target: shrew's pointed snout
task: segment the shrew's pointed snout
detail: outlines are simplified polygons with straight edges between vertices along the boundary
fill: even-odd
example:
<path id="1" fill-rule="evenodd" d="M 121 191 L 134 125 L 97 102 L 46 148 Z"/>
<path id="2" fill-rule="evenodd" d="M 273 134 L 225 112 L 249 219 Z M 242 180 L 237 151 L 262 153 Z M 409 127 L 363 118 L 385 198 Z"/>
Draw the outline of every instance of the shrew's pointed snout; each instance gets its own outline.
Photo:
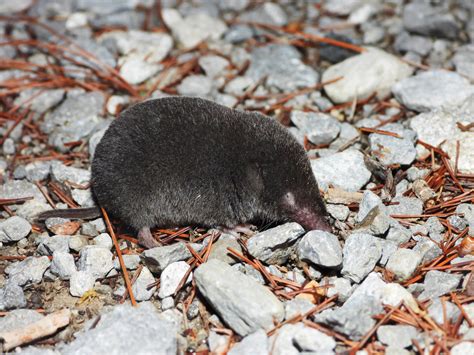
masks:
<path id="1" fill-rule="evenodd" d="M 296 212 L 293 217 L 294 221 L 302 225 L 307 231 L 312 230 L 321 230 L 323 231 L 332 232 L 331 224 L 330 226 L 327 215 L 319 213 L 316 213 L 306 208 L 302 208 L 302 209 Z"/>

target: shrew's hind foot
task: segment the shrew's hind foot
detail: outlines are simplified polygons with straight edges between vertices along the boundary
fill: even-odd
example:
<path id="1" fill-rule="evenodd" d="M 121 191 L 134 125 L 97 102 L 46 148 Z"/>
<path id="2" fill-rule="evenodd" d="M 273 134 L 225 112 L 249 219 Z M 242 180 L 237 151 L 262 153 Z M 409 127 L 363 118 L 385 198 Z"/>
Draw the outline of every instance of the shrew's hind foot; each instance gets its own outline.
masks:
<path id="1" fill-rule="evenodd" d="M 161 243 L 156 240 L 153 236 L 151 232 L 149 227 L 144 227 L 139 230 L 138 235 L 138 240 L 139 244 L 149 249 L 156 247 L 161 246 Z"/>
<path id="2" fill-rule="evenodd" d="M 233 227 L 229 227 L 221 226 L 217 228 L 219 230 L 224 233 L 230 234 L 236 237 L 239 237 L 239 233 L 245 234 L 247 236 L 253 235 L 256 232 L 257 228 L 256 226 L 249 224 L 240 224 Z"/>

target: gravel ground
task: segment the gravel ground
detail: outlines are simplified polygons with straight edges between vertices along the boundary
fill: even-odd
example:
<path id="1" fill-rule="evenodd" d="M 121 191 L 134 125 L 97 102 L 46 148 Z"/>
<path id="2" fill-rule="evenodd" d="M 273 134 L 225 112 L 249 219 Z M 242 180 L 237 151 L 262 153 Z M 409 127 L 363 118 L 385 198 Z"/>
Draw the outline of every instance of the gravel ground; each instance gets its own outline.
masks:
<path id="1" fill-rule="evenodd" d="M 323 354 L 474 354 L 474 3 L 470 0 L 421 1 L 373 0 L 252 1 L 248 0 L 131 0 L 109 1 L 77 0 L 0 1 L 0 351 L 18 351 L 25 354 Z M 163 246 L 143 251 L 128 228 L 117 221 L 51 218 L 40 224 L 34 217 L 40 212 L 55 208 L 93 207 L 94 201 L 90 188 L 90 163 L 96 146 L 111 121 L 131 103 L 171 95 L 200 96 L 230 107 L 260 111 L 285 124 L 306 149 L 329 211 L 334 232 L 306 231 L 296 223 L 261 227 L 252 237 L 236 236 L 194 226 L 152 230 Z"/>

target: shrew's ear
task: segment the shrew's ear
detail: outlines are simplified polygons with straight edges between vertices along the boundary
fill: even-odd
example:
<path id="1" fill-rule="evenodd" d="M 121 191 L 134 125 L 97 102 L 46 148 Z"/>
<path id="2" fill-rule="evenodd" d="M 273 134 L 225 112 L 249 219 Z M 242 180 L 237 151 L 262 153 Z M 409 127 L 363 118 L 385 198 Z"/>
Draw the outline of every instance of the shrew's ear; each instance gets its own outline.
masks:
<path id="1" fill-rule="evenodd" d="M 248 163 L 246 170 L 246 178 L 250 189 L 258 193 L 262 192 L 264 189 L 264 183 L 263 179 L 262 168 L 258 163 L 253 162 L 249 164 Z"/>

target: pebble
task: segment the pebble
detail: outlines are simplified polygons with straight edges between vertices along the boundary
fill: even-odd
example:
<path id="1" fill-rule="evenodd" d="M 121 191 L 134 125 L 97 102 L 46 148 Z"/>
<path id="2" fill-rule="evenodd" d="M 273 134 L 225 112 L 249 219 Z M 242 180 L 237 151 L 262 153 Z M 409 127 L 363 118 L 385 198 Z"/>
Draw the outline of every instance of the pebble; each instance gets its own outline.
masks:
<path id="1" fill-rule="evenodd" d="M 97 246 L 91 246 L 86 246 L 81 249 L 79 259 L 77 263 L 78 270 L 86 272 L 91 274 L 96 278 L 104 278 L 113 268 L 112 254 L 109 249 Z"/>
<path id="2" fill-rule="evenodd" d="M 451 60 L 455 66 L 456 70 L 459 74 L 469 78 L 471 82 L 474 82 L 474 44 L 469 44 L 460 47 L 457 49 L 455 54 Z"/>
<path id="3" fill-rule="evenodd" d="M 420 264 L 422 260 L 422 256 L 417 252 L 410 249 L 400 248 L 393 253 L 389 259 L 387 264 L 386 269 L 394 274 L 397 279 L 403 281 L 408 279 L 412 276 L 416 269 Z"/>
<path id="4" fill-rule="evenodd" d="M 81 207 L 91 207 L 95 206 L 95 202 L 90 188 L 86 189 L 72 189 L 71 191 L 71 195 L 74 201 L 78 203 Z"/>
<path id="5" fill-rule="evenodd" d="M 412 326 L 406 325 L 381 325 L 377 330 L 377 336 L 379 341 L 386 345 L 395 347 L 406 348 L 412 345 L 412 339 L 417 339 L 418 332 L 416 328 Z"/>
<path id="6" fill-rule="evenodd" d="M 255 83 L 254 79 L 247 77 L 237 76 L 229 82 L 226 86 L 224 90 L 226 93 L 231 94 L 236 96 L 240 96 L 243 95 L 248 88 Z"/>
<path id="7" fill-rule="evenodd" d="M 4 232 L 6 236 L 7 240 L 3 240 L 0 236 L 0 241 L 5 242 L 18 241 L 28 236 L 32 228 L 31 224 L 23 218 L 18 216 L 13 216 L 0 223 L 0 230 Z"/>
<path id="8" fill-rule="evenodd" d="M 211 93 L 212 87 L 212 81 L 209 77 L 202 75 L 189 75 L 177 86 L 177 90 L 180 95 L 186 96 L 190 96 L 207 97 Z"/>
<path id="9" fill-rule="evenodd" d="M 235 270 L 227 264 L 217 260 L 210 260 L 197 268 L 194 274 L 194 277 L 198 290 L 226 324 L 238 334 L 244 336 L 249 334 L 261 328 L 268 330 L 273 329 L 274 320 L 281 321 L 284 316 L 284 306 L 272 292 L 251 278 Z"/>
<path id="10" fill-rule="evenodd" d="M 447 9 L 443 6 L 432 6 L 428 3 L 418 2 L 408 4 L 404 7 L 403 16 L 403 25 L 408 31 L 428 36 L 434 36 L 443 38 L 454 39 L 458 38 L 460 27 L 451 13 L 447 12 Z"/>
<path id="11" fill-rule="evenodd" d="M 339 302 L 345 302 L 349 298 L 352 293 L 354 289 L 351 284 L 350 280 L 343 278 L 333 276 L 335 277 L 330 277 L 326 279 L 326 283 L 322 283 L 322 285 L 328 284 L 333 286 L 327 289 L 327 297 L 331 297 L 337 294 Z"/>
<path id="12" fill-rule="evenodd" d="M 67 182 L 71 182 L 75 184 L 82 185 L 87 185 L 90 181 L 91 174 L 89 170 L 83 169 L 67 166 L 57 161 L 52 163 L 52 174 L 53 178 L 62 183 Z"/>
<path id="13" fill-rule="evenodd" d="M 163 19 L 169 29 L 170 28 L 174 36 L 182 47 L 186 49 L 191 48 L 208 39 L 215 40 L 219 39 L 227 29 L 227 27 L 225 23 L 219 19 L 215 18 L 204 12 L 199 12 L 192 14 L 185 18 L 184 19 L 176 9 L 165 8 L 162 12 Z"/>
<path id="14" fill-rule="evenodd" d="M 65 93 L 65 89 L 58 89 L 46 90 L 42 88 L 31 88 L 20 91 L 19 96 L 15 99 L 14 104 L 19 105 L 27 101 L 30 109 L 40 114 L 44 113 L 57 105 L 63 100 Z"/>
<path id="15" fill-rule="evenodd" d="M 238 19 L 243 22 L 254 22 L 276 26 L 285 26 L 288 22 L 288 17 L 284 10 L 278 4 L 271 2 L 264 2 L 263 4 L 255 8 L 240 15 Z"/>
<path id="16" fill-rule="evenodd" d="M 344 277 L 348 278 L 357 283 L 359 283 L 372 271 L 382 255 L 382 247 L 379 239 L 369 234 L 363 233 L 352 233 L 346 240 L 343 250 L 343 267 L 341 272 Z M 364 252 L 360 253 L 362 249 Z"/>
<path id="17" fill-rule="evenodd" d="M 9 332 L 17 330 L 25 327 L 42 319 L 45 316 L 35 310 L 25 309 L 18 309 L 10 312 L 0 319 L 0 328 L 2 331 Z"/>
<path id="18" fill-rule="evenodd" d="M 16 284 L 12 282 L 7 282 L 2 289 L 0 287 L 0 310 L 3 311 L 13 309 L 26 307 L 27 303 L 24 293 L 22 288 Z M 5 329 L 2 326 L 1 329 Z"/>
<path id="19" fill-rule="evenodd" d="M 68 280 L 77 271 L 73 255 L 66 252 L 58 251 L 53 252 L 53 257 L 50 268 L 51 273 L 58 276 L 62 280 Z"/>
<path id="20" fill-rule="evenodd" d="M 295 110 L 291 111 L 291 120 L 295 126 L 299 128 L 308 139 L 312 143 L 316 145 L 323 145 L 330 144 L 339 135 L 340 129 L 340 123 L 331 116 L 323 113 L 313 112 L 306 112 Z"/>
<path id="21" fill-rule="evenodd" d="M 424 286 L 424 290 L 418 298 L 423 301 L 423 300 L 430 299 L 441 296 L 450 292 L 456 289 L 461 281 L 462 275 L 460 274 L 451 274 L 444 272 L 436 270 L 431 270 L 425 275 Z"/>
<path id="22" fill-rule="evenodd" d="M 435 298 L 432 303 L 428 308 L 428 313 L 431 318 L 440 325 L 445 324 L 445 317 L 448 322 L 454 323 L 458 318 L 461 313 L 458 307 L 454 304 L 446 300 L 442 302 L 440 298 Z M 443 308 L 443 303 L 445 304 Z"/>
<path id="23" fill-rule="evenodd" d="M 403 128 L 403 126 L 399 124 L 387 124 L 382 129 L 386 131 L 395 133 L 399 135 L 399 137 L 393 137 L 388 135 L 373 133 L 369 135 L 369 140 L 372 153 L 379 158 L 380 162 L 385 165 L 399 164 L 404 165 L 409 165 L 415 160 L 416 154 L 416 150 L 414 144 L 416 137 L 415 132 Z"/>
<path id="24" fill-rule="evenodd" d="M 70 91 L 63 102 L 53 110 L 46 114 L 41 129 L 50 136 L 47 142 L 62 151 L 66 150 L 64 143 L 75 141 L 79 141 L 93 132 L 94 128 L 101 120 L 101 116 L 105 102 L 103 94 L 99 91 L 80 93 Z"/>
<path id="25" fill-rule="evenodd" d="M 222 261 L 230 265 L 231 265 L 237 262 L 236 258 L 232 257 L 232 255 L 228 250 L 228 248 L 233 248 L 231 249 L 238 251 L 236 252 L 242 253 L 242 247 L 234 236 L 226 234 L 221 234 L 221 235 L 217 242 L 213 243 L 210 254 L 208 259 L 217 259 Z"/>
<path id="26" fill-rule="evenodd" d="M 274 87 L 284 92 L 291 92 L 298 89 L 314 86 L 318 83 L 319 75 L 316 71 L 302 62 L 300 52 L 292 46 L 280 44 L 271 44 L 266 46 L 256 47 L 251 54 L 251 63 L 244 76 L 251 78 L 253 81 L 257 82 L 263 78 L 266 78 L 266 85 L 270 87 Z"/>
<path id="27" fill-rule="evenodd" d="M 88 245 L 88 238 L 84 236 L 80 235 L 74 235 L 69 238 L 69 248 L 74 251 L 76 252 L 80 252 L 84 247 Z"/>
<path id="28" fill-rule="evenodd" d="M 102 218 L 98 218 L 98 219 L 82 223 L 81 228 L 81 234 L 83 235 L 95 237 L 102 233 L 104 233 L 106 230 L 105 224 Z"/>
<path id="29" fill-rule="evenodd" d="M 334 103 L 339 103 L 350 102 L 355 99 L 360 100 L 366 98 L 376 92 L 380 99 L 389 95 L 392 85 L 398 82 L 398 81 L 411 75 L 412 69 L 409 65 L 401 61 L 396 57 L 377 48 L 367 47 L 367 50 L 330 67 L 324 72 L 321 81 L 326 82 L 343 76 L 343 78 L 324 87 L 327 94 Z"/>
<path id="30" fill-rule="evenodd" d="M 138 277 L 135 282 L 132 286 L 132 291 L 137 301 L 146 301 L 150 299 L 155 292 L 157 288 L 156 286 L 148 288 L 150 284 L 154 284 L 155 280 L 152 274 L 148 268 L 143 267 Z"/>
<path id="31" fill-rule="evenodd" d="M 140 255 L 136 254 L 127 254 L 122 256 L 125 266 L 128 270 L 133 270 L 137 269 L 140 263 L 141 259 L 140 260 Z M 116 270 L 120 270 L 121 268 L 120 262 L 119 262 L 118 258 L 113 259 L 114 267 Z"/>
<path id="32" fill-rule="evenodd" d="M 379 261 L 379 265 L 383 266 L 385 267 L 387 263 L 393 254 L 397 251 L 399 245 L 395 242 L 390 240 L 386 240 L 382 239 L 381 241 L 382 245 L 382 255 L 380 260 Z"/>
<path id="33" fill-rule="evenodd" d="M 332 217 L 340 221 L 346 221 L 349 216 L 350 212 L 349 208 L 347 206 L 343 205 L 332 204 L 328 204 L 327 203 L 326 208 L 328 212 L 331 216 Z"/>
<path id="34" fill-rule="evenodd" d="M 394 48 L 399 52 L 403 54 L 407 52 L 413 52 L 418 54 L 422 56 L 426 56 L 432 48 L 432 42 L 430 38 L 415 35 L 411 35 L 406 32 L 402 32 L 401 34 L 396 37 L 394 44 Z"/>
<path id="35" fill-rule="evenodd" d="M 160 279 L 160 287 L 158 295 L 162 299 L 172 295 L 176 292 L 179 285 L 183 278 L 190 269 L 190 266 L 184 261 L 179 261 L 170 264 L 165 268 L 161 274 Z M 185 284 L 191 282 L 192 278 L 192 274 L 189 274 Z"/>
<path id="36" fill-rule="evenodd" d="M 25 169 L 26 175 L 27 180 L 32 182 L 45 180 L 45 179 L 49 177 L 51 169 L 51 162 L 47 161 L 36 161 L 25 165 Z"/>
<path id="37" fill-rule="evenodd" d="M 184 243 L 177 243 L 167 246 L 157 247 L 150 249 L 144 251 L 141 255 L 142 259 L 151 272 L 155 273 L 159 273 L 163 270 L 169 265 L 174 262 L 186 260 L 192 257 L 192 255 L 187 248 Z M 200 252 L 203 246 L 200 244 L 191 243 L 190 245 L 196 252 Z"/>
<path id="38" fill-rule="evenodd" d="M 113 246 L 113 243 L 111 238 L 109 234 L 107 233 L 101 233 L 101 234 L 93 238 L 93 244 L 110 250 Z"/>
<path id="39" fill-rule="evenodd" d="M 90 327 L 87 332 L 77 332 L 73 341 L 68 344 L 62 345 L 60 349 L 62 354 L 98 354 L 102 353 L 119 354 L 128 353 L 131 349 L 138 354 L 148 354 L 157 353 L 157 348 L 160 354 L 167 355 L 173 355 L 177 353 L 177 327 L 170 321 L 163 319 L 152 304 L 148 302 L 144 302 L 138 307 L 134 307 L 128 304 L 118 305 L 114 306 L 110 312 L 102 314 L 95 327 Z M 123 334 L 129 334 L 124 337 Z"/>
<path id="40" fill-rule="evenodd" d="M 46 203 L 46 200 L 41 192 L 36 185 L 24 180 L 10 180 L 0 186 L 0 199 L 14 199 L 19 198 L 34 197 L 35 202 Z M 24 205 L 32 201 L 27 201 Z"/>
<path id="41" fill-rule="evenodd" d="M 361 199 L 359 206 L 359 210 L 356 216 L 356 221 L 359 223 L 363 221 L 369 214 L 374 208 L 378 207 L 383 209 L 383 203 L 380 197 L 371 191 L 366 189 L 363 193 L 362 201 Z"/>
<path id="42" fill-rule="evenodd" d="M 285 320 L 288 320 L 293 318 L 299 315 L 303 315 L 305 314 L 313 308 L 314 308 L 314 304 L 310 301 L 304 298 L 298 298 L 296 297 L 292 299 L 285 302 Z"/>
<path id="43" fill-rule="evenodd" d="M 392 204 L 387 207 L 387 213 L 390 215 L 421 215 L 423 211 L 423 203 L 420 199 L 412 197 L 407 197 L 402 196 L 393 198 L 392 203 L 399 203 L 397 204 Z"/>
<path id="44" fill-rule="evenodd" d="M 175 306 L 174 298 L 172 297 L 165 297 L 161 302 L 161 307 L 162 311 L 166 311 L 166 310 L 174 308 Z"/>
<path id="45" fill-rule="evenodd" d="M 414 246 L 413 251 L 417 252 L 422 258 L 421 263 L 424 264 L 429 261 L 433 260 L 443 254 L 441 248 L 433 241 L 429 238 L 425 237 L 420 237 L 416 245 Z"/>
<path id="46" fill-rule="evenodd" d="M 311 167 L 321 189 L 326 190 L 330 185 L 349 191 L 356 191 L 360 189 L 369 181 L 371 174 L 365 165 L 364 161 L 364 157 L 362 153 L 356 150 L 351 149 L 322 158 L 311 160 Z"/>
<path id="47" fill-rule="evenodd" d="M 260 355 L 269 355 L 269 342 L 266 333 L 263 329 L 260 329 L 244 337 L 241 341 L 237 343 L 228 351 L 228 355 L 245 355 L 249 354 Z"/>
<path id="48" fill-rule="evenodd" d="M 225 70 L 230 64 L 228 60 L 223 57 L 216 55 L 206 55 L 199 58 L 198 62 L 200 66 L 204 71 L 206 75 L 210 78 L 215 78 L 219 76 L 225 72 Z"/>
<path id="49" fill-rule="evenodd" d="M 342 263 L 342 249 L 337 237 L 332 233 L 316 230 L 309 232 L 302 237 L 297 247 L 297 254 L 299 259 L 305 261 L 309 261 L 315 265 L 330 268 L 339 268 Z"/>
<path id="50" fill-rule="evenodd" d="M 53 255 L 54 252 L 57 251 L 65 253 L 69 252 L 69 236 L 63 235 L 56 235 L 44 238 L 42 242 L 38 246 L 37 250 L 39 254 L 44 255 Z"/>
<path id="51" fill-rule="evenodd" d="M 444 108 L 454 108 L 459 106 L 469 98 L 474 92 L 474 85 L 471 85 L 467 79 L 454 72 L 439 70 L 429 70 L 411 77 L 406 78 L 393 85 L 392 91 L 398 101 L 409 109 L 420 112 L 424 112 Z"/>
<path id="52" fill-rule="evenodd" d="M 47 256 L 35 257 L 31 256 L 26 258 L 20 262 L 11 264 L 6 267 L 5 271 L 9 276 L 9 281 L 16 285 L 23 286 L 27 284 L 36 284 L 41 282 L 43 275 L 50 265 L 50 261 Z"/>
<path id="53" fill-rule="evenodd" d="M 247 243 L 248 252 L 254 257 L 268 264 L 284 264 L 288 259 L 293 250 L 288 245 L 294 244 L 296 240 L 304 234 L 304 229 L 298 224 L 294 222 L 290 222 L 267 230 L 256 234 L 249 239 Z"/>
<path id="54" fill-rule="evenodd" d="M 96 279 L 96 278 L 90 271 L 78 270 L 80 271 L 73 272 L 70 277 L 69 286 L 69 290 L 71 295 L 75 297 L 81 297 L 88 291 L 93 289 Z"/>
<path id="55" fill-rule="evenodd" d="M 14 140 L 11 138 L 6 138 L 3 143 L 2 150 L 3 148 L 3 153 L 6 155 L 12 155 L 15 153 L 16 149 Z"/>

